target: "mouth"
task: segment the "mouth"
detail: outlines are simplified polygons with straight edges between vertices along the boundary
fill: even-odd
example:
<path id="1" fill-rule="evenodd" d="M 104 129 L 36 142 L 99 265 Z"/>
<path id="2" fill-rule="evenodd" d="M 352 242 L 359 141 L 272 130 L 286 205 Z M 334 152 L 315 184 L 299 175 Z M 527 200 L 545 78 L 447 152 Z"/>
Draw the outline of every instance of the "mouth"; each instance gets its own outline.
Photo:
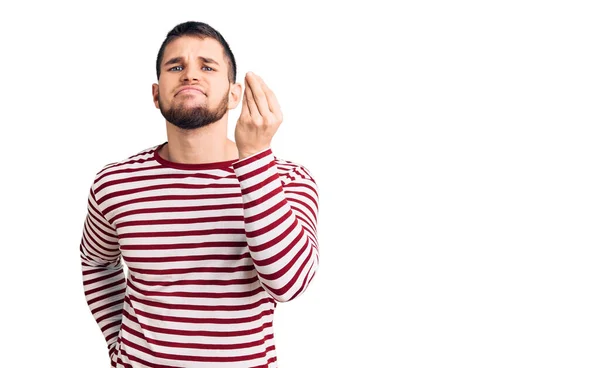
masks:
<path id="1" fill-rule="evenodd" d="M 176 93 L 176 96 L 180 94 L 200 94 L 205 96 L 204 92 L 203 92 L 199 89 L 191 87 L 185 87 L 187 88 L 183 88 Z"/>

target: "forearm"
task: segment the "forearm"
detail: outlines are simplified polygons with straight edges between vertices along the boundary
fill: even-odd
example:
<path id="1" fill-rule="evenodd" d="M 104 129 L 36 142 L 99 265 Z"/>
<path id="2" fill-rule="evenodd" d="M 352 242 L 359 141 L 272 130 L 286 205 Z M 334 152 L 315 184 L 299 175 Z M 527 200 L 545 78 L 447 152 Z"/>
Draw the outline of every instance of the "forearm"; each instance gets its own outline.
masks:
<path id="1" fill-rule="evenodd" d="M 270 149 L 236 163 L 234 167 L 240 183 L 243 197 L 245 229 L 249 251 L 263 287 L 278 301 L 289 301 L 302 293 L 310 282 L 318 267 L 318 247 L 316 233 L 317 199 L 316 185 L 307 179 L 301 182 L 291 181 L 284 188 Z"/>
<path id="2" fill-rule="evenodd" d="M 107 266 L 99 266 L 95 265 L 83 256 L 81 260 L 84 291 L 86 300 L 93 316 L 100 328 L 105 338 L 109 350 L 113 348 L 116 342 L 121 325 L 123 306 L 125 291 L 125 275 L 121 263 Z"/>

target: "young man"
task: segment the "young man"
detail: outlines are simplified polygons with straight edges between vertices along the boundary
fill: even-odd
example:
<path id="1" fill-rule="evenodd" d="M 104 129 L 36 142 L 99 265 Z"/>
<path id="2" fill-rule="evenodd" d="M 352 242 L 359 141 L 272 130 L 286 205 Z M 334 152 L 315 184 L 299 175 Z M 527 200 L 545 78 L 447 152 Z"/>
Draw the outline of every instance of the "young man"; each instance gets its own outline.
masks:
<path id="1" fill-rule="evenodd" d="M 167 142 L 142 151 L 120 162 L 105 166 L 97 175 L 91 188 L 80 250 L 86 300 L 107 341 L 112 367 L 277 367 L 272 321 L 276 303 L 292 300 L 306 290 L 318 267 L 317 218 L 319 189 L 306 167 L 276 158 L 270 148 L 271 140 L 282 120 L 282 114 L 274 94 L 256 74 L 247 73 L 243 87 L 236 81 L 236 63 L 230 48 L 219 32 L 203 22 L 187 22 L 177 26 L 166 36 L 157 58 L 157 83 L 152 86 L 153 101 L 167 121 Z M 235 143 L 227 138 L 228 110 L 234 109 L 241 100 L 242 110 L 235 129 Z M 125 279 L 121 256 L 129 271 Z"/>

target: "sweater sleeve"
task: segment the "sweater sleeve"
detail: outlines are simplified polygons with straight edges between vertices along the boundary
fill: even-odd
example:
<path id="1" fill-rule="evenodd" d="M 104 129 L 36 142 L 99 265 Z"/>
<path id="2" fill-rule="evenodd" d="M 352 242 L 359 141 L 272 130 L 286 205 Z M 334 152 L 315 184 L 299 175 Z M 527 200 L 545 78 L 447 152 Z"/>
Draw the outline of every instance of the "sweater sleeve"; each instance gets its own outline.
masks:
<path id="1" fill-rule="evenodd" d="M 102 213 L 97 202 L 92 188 L 88 198 L 88 211 L 83 230 L 83 234 L 80 246 L 80 254 L 85 298 L 93 316 L 100 328 L 107 343 L 108 352 L 111 359 L 115 350 L 118 334 L 121 326 L 123 306 L 125 291 L 125 278 L 116 231 Z"/>
<path id="2" fill-rule="evenodd" d="M 305 291 L 316 272 L 319 262 L 319 251 L 317 239 L 318 192 L 316 183 L 306 168 L 296 164 L 294 169 L 280 175 L 271 148 L 233 163 L 233 168 L 240 183 L 243 201 L 245 232 L 250 255 L 254 263 L 261 284 L 274 299 L 280 302 L 290 301 Z"/>

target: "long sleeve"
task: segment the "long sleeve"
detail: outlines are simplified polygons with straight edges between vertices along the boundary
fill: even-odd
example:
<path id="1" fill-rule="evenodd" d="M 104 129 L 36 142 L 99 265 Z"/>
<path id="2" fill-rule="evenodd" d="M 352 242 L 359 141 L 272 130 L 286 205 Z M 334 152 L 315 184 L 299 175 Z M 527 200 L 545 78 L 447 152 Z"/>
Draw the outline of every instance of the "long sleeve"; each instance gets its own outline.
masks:
<path id="1" fill-rule="evenodd" d="M 121 326 L 125 288 L 125 278 L 116 231 L 111 224 L 107 221 L 99 208 L 92 188 L 88 200 L 88 211 L 83 230 L 83 234 L 80 247 L 81 262 L 85 297 L 90 309 L 106 340 L 110 357 L 113 354 Z"/>
<path id="2" fill-rule="evenodd" d="M 264 288 L 276 301 L 283 302 L 291 300 L 304 292 L 315 274 L 319 263 L 319 251 L 317 239 L 318 189 L 316 183 L 306 168 L 299 165 L 289 165 L 290 169 L 280 174 L 275 157 L 270 148 L 233 163 L 233 167 L 240 184 L 242 193 L 245 231 L 250 255 L 254 263 L 260 281 Z"/>

